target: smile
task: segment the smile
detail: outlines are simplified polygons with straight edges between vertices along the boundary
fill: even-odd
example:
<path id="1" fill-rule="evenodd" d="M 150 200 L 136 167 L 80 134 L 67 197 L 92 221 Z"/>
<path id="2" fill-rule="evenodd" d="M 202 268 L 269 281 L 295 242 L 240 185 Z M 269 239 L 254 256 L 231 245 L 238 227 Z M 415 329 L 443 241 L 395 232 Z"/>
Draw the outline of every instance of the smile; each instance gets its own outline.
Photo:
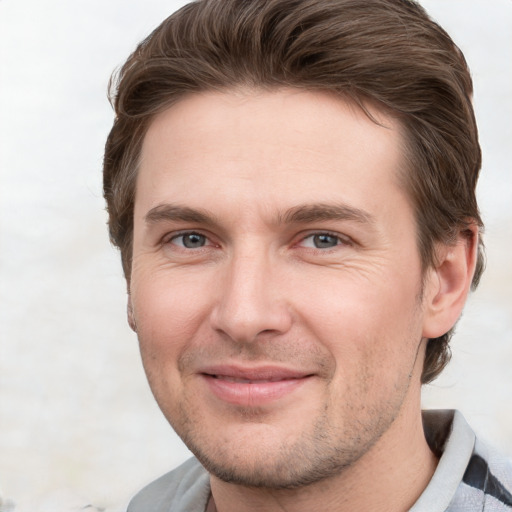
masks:
<path id="1" fill-rule="evenodd" d="M 253 369 L 231 367 L 224 367 L 212 368 L 199 374 L 206 384 L 208 392 L 221 401 L 229 404 L 247 407 L 260 407 L 280 400 L 293 393 L 313 377 L 313 374 L 286 369 L 269 367 Z"/>

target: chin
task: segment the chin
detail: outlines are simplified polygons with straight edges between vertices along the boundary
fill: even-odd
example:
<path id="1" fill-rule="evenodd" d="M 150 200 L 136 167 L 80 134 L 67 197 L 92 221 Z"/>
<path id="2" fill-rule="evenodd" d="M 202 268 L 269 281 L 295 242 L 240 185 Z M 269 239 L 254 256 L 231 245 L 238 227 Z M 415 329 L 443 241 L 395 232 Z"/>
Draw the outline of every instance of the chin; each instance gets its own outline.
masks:
<path id="1" fill-rule="evenodd" d="M 352 436 L 334 435 L 322 425 L 318 425 L 309 432 L 302 432 L 294 440 L 290 440 L 290 436 L 276 436 L 275 430 L 265 425 L 259 425 L 255 428 L 249 428 L 245 436 L 228 438 L 230 433 L 224 432 L 226 438 L 220 439 L 214 436 L 197 436 L 198 432 L 189 432 L 181 438 L 209 473 L 222 481 L 246 487 L 278 490 L 295 489 L 317 483 L 338 475 L 347 469 L 372 447 L 373 441 L 367 442 Z"/>

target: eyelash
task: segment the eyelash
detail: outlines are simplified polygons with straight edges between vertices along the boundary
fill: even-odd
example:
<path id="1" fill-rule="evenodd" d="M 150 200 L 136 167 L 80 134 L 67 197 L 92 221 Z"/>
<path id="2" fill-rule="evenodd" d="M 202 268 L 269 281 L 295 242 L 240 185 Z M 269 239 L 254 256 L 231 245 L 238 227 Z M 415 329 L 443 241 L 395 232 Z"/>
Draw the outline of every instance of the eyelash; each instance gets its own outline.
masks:
<path id="1" fill-rule="evenodd" d="M 215 245 L 211 240 L 210 237 L 198 231 L 190 230 L 192 231 L 185 231 L 174 234 L 163 239 L 163 245 L 172 244 L 177 246 L 184 250 L 196 250 Z M 336 244 L 332 246 L 320 248 L 321 247 L 302 246 L 307 249 L 318 250 L 326 252 L 339 246 L 350 246 L 354 244 L 348 237 L 344 237 L 332 232 L 326 231 L 317 231 L 315 232 L 311 232 L 301 238 L 295 245 L 300 245 L 309 239 L 313 240 L 316 237 L 328 237 L 336 239 Z M 178 239 L 194 235 L 203 238 L 205 241 L 204 245 L 197 247 L 186 247 L 182 239 L 182 244 L 172 243 Z"/>
<path id="2" fill-rule="evenodd" d="M 328 251 L 330 249 L 334 249 L 339 246 L 347 246 L 352 245 L 351 240 L 346 237 L 341 236 L 338 234 L 326 231 L 317 231 L 319 232 L 314 232 L 302 237 L 299 243 L 303 243 L 305 241 L 309 239 L 313 240 L 316 237 L 328 237 L 336 239 L 336 243 L 334 246 L 321 248 L 319 247 L 308 247 L 308 249 Z"/>
<path id="3" fill-rule="evenodd" d="M 208 236 L 197 231 L 191 230 L 193 231 L 187 231 L 176 233 L 171 236 L 164 238 L 163 243 L 164 245 L 168 244 L 172 244 L 175 240 L 182 238 L 182 239 L 187 236 L 191 236 L 195 235 L 202 238 L 206 241 L 205 245 L 195 248 L 186 247 L 184 243 L 180 244 L 173 244 L 178 246 L 183 249 L 188 250 L 201 249 L 206 246 L 214 245 Z"/>

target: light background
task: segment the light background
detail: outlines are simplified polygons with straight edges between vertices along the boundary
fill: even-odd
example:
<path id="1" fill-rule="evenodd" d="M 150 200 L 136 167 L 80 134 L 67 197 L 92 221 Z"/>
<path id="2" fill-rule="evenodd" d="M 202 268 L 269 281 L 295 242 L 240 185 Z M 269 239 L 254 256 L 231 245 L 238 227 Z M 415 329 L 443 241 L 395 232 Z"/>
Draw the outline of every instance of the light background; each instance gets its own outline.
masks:
<path id="1" fill-rule="evenodd" d="M 144 36 L 183 2 L 156 0 L 150 2 L 118 0 L 0 0 L 0 483 L 4 496 L 17 502 L 17 512 L 59 512 L 90 503 L 118 512 L 141 486 L 185 459 L 188 453 L 163 419 L 148 389 L 140 363 L 136 339 L 125 323 L 125 289 L 118 256 L 108 243 L 101 187 L 102 148 L 113 118 L 106 98 L 107 78 Z M 445 374 L 425 390 L 424 406 L 460 408 L 477 431 L 512 456 L 512 188 L 510 148 L 512 140 L 512 2 L 508 0 L 424 0 L 423 5 L 446 28 L 466 54 L 475 80 L 475 104 L 485 159 L 478 197 L 487 227 L 488 267 L 480 288 L 470 300 L 453 343 L 454 359 Z"/>

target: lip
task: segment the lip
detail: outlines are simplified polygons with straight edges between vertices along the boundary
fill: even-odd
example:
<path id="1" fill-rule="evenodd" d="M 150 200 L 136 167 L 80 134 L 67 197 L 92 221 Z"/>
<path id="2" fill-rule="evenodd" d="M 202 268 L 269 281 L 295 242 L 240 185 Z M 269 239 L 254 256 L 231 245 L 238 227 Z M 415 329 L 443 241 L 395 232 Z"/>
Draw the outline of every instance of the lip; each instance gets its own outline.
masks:
<path id="1" fill-rule="evenodd" d="M 294 392 L 312 378 L 314 374 L 292 369 L 272 366 L 254 367 L 255 368 L 225 365 L 202 368 L 199 374 L 206 383 L 210 391 L 219 399 L 230 404 L 248 407 L 259 407 L 279 400 Z"/>

